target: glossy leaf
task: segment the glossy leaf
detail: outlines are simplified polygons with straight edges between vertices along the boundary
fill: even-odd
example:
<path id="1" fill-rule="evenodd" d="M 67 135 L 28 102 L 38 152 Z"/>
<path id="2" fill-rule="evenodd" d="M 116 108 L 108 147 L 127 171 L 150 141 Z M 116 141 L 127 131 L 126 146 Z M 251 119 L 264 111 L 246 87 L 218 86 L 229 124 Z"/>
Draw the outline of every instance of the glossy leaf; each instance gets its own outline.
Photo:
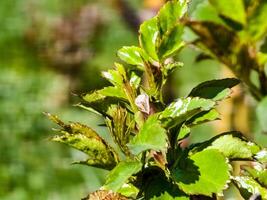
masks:
<path id="1" fill-rule="evenodd" d="M 141 170 L 142 165 L 140 162 L 136 161 L 122 161 L 124 162 L 120 162 L 109 174 L 106 180 L 106 184 L 102 187 L 107 190 L 113 190 L 111 191 L 116 192 L 124 185 L 122 184 L 126 183 L 129 178 L 134 174 L 135 174 Z"/>
<path id="2" fill-rule="evenodd" d="M 266 124 L 267 120 L 267 97 L 265 97 L 258 105 L 256 109 L 256 113 L 260 124 L 261 128 L 263 131 L 267 132 L 267 122 Z"/>
<path id="3" fill-rule="evenodd" d="M 141 46 L 150 57 L 156 61 L 158 61 L 158 57 L 156 51 L 156 44 L 159 32 L 158 29 L 157 24 L 157 20 L 155 17 L 151 19 L 146 21 L 140 26 L 140 31 L 139 29 L 140 34 L 139 41 L 140 39 L 140 44 Z"/>
<path id="4" fill-rule="evenodd" d="M 212 196 L 213 193 L 219 193 L 225 188 L 230 177 L 229 171 L 229 167 L 226 158 L 217 150 L 213 149 L 209 149 L 197 153 L 190 156 L 186 160 L 180 161 L 183 163 L 178 164 L 172 172 L 172 176 L 178 185 L 180 189 L 182 189 L 185 193 L 190 194 L 199 194 L 208 196 Z"/>
<path id="5" fill-rule="evenodd" d="M 233 179 L 239 190 L 241 195 L 242 195 L 244 199 L 249 199 L 252 195 L 256 194 L 260 194 L 262 198 L 263 199 L 267 199 L 267 189 L 263 187 L 256 181 L 252 178 L 247 176 L 236 176 L 238 177 L 234 177 Z"/>
<path id="6" fill-rule="evenodd" d="M 60 131 L 61 135 L 53 136 L 51 140 L 62 143 L 77 149 L 83 152 L 89 156 L 88 160 L 84 162 L 80 162 L 80 163 L 89 165 L 106 169 L 112 169 L 116 165 L 118 161 L 118 157 L 114 150 L 92 129 L 82 124 L 78 123 L 74 123 L 66 124 L 60 120 L 54 115 L 48 114 L 49 118 L 63 128 Z"/>
<path id="7" fill-rule="evenodd" d="M 237 79 L 233 78 L 224 78 L 226 79 L 213 80 L 204 82 L 200 84 L 193 89 L 188 96 L 205 98 L 208 99 L 212 99 L 215 101 L 223 100 L 224 99 L 228 97 L 231 93 L 231 88 L 240 83 L 241 82 Z"/>
<path id="8" fill-rule="evenodd" d="M 196 144 L 194 149 L 191 151 L 196 152 L 198 152 L 203 150 L 204 149 L 214 149 L 218 150 L 226 156 L 227 158 L 235 160 L 242 159 L 253 160 L 253 157 L 260 151 L 260 147 L 254 143 L 247 141 L 240 133 L 236 132 L 229 132 L 216 136 L 209 140 L 205 142 L 198 144 Z"/>
<path id="9" fill-rule="evenodd" d="M 118 52 L 118 54 L 119 58 L 129 64 L 134 65 L 142 66 L 144 65 L 144 61 L 147 61 L 148 59 L 146 54 L 141 48 L 134 46 L 128 46 L 121 48 Z"/>
<path id="10" fill-rule="evenodd" d="M 128 145 L 128 146 L 133 154 L 136 155 L 144 151 L 148 150 L 165 151 L 167 146 L 167 136 L 166 131 L 161 125 L 157 115 L 151 115 L 145 122 L 141 128 L 138 134 L 132 139 Z"/>
<path id="11" fill-rule="evenodd" d="M 182 48 L 185 44 L 182 39 L 183 31 L 184 30 L 183 26 L 178 24 L 168 31 L 161 39 L 158 49 L 158 54 L 161 59 L 164 59 L 169 57 L 175 53 Z"/>
<path id="12" fill-rule="evenodd" d="M 165 110 L 161 112 L 160 116 L 160 120 L 163 122 L 165 127 L 172 127 L 177 125 L 188 120 L 189 119 L 193 116 L 202 111 L 206 111 L 211 109 L 214 105 L 215 107 L 215 102 L 211 100 L 207 99 L 203 99 L 198 97 L 193 97 L 195 98 L 187 97 L 189 98 L 179 99 L 169 105 Z"/>
<path id="13" fill-rule="evenodd" d="M 245 25 L 246 23 L 246 14 L 243 2 L 242 0 L 235 0 L 231 1 L 227 0 L 209 0 L 209 1 L 216 9 L 221 16 L 225 19 L 231 20 L 235 22 L 242 24 L 240 25 Z"/>

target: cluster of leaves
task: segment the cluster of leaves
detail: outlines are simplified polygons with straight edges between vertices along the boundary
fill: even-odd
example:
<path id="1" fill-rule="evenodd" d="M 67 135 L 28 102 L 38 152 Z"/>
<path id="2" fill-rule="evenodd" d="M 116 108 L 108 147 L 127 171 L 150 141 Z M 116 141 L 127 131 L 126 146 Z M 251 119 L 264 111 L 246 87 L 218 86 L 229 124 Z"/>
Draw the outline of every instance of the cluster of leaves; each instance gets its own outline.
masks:
<path id="1" fill-rule="evenodd" d="M 155 17 L 146 21 L 140 26 L 139 35 L 140 47 L 132 46 L 124 47 L 118 51 L 118 55 L 125 64 L 115 63 L 115 68 L 107 71 L 102 74 L 112 85 L 96 91 L 81 95 L 83 101 L 79 106 L 102 116 L 105 120 L 105 124 L 118 148 L 114 148 L 90 128 L 79 123 L 66 124 L 53 115 L 47 115 L 60 126 L 60 135 L 54 136 L 52 140 L 63 143 L 82 151 L 88 155 L 88 160 L 79 163 L 101 168 L 111 170 L 102 189 L 89 195 L 86 199 L 169 199 L 183 200 L 190 199 L 216 199 L 217 196 L 221 196 L 231 182 L 239 189 L 242 196 L 247 199 L 256 194 L 267 200 L 266 179 L 266 172 L 264 168 L 267 162 L 267 150 L 248 140 L 238 132 L 227 132 L 214 137 L 209 140 L 183 147 L 183 142 L 190 134 L 192 127 L 211 121 L 219 119 L 219 114 L 216 109 L 216 105 L 221 101 L 230 96 L 232 87 L 238 84 L 239 80 L 232 78 L 208 81 L 198 85 L 185 97 L 178 98 L 168 105 L 164 104 L 163 87 L 170 74 L 182 64 L 172 58 L 185 44 L 182 38 L 185 20 L 194 30 L 198 27 L 203 28 L 203 23 L 187 21 L 187 1 L 172 0 L 166 3 Z M 220 53 L 220 59 L 230 59 L 230 55 L 224 53 L 224 47 L 232 51 L 232 46 L 219 46 L 220 51 L 213 42 L 209 49 L 214 50 L 213 54 Z M 234 175 L 231 163 L 242 160 L 248 161 L 249 165 L 242 168 L 241 173 Z M 218 7 L 223 5 L 217 1 L 210 1 Z M 212 34 L 208 28 L 205 33 Z M 224 18 L 229 24 L 231 19 Z M 203 36 L 204 39 L 210 40 Z"/>

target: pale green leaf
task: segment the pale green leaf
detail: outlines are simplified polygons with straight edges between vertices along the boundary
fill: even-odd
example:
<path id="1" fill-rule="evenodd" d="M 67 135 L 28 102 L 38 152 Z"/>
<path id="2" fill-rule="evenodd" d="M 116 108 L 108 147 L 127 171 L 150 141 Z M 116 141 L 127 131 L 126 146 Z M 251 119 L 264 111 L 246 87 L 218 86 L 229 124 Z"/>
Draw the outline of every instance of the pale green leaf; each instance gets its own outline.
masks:
<path id="1" fill-rule="evenodd" d="M 265 163 L 266 165 L 267 161 L 267 149 L 262 149 L 261 151 L 257 152 L 258 153 L 254 156 L 255 158 L 256 159 L 260 162 L 263 163 Z"/>
<path id="2" fill-rule="evenodd" d="M 157 115 L 151 115 L 145 122 L 141 128 L 138 134 L 132 139 L 128 145 L 131 151 L 134 155 L 136 155 L 144 151 L 149 150 L 163 151 L 166 150 L 167 144 L 167 136 L 166 131 L 161 125 Z"/>
<path id="3" fill-rule="evenodd" d="M 130 184 L 126 183 L 128 184 L 123 184 L 121 188 L 117 191 L 118 193 L 123 195 L 123 196 L 135 198 L 137 195 L 139 191 L 139 189 L 133 185 L 131 184 Z"/>
<path id="4" fill-rule="evenodd" d="M 255 167 L 249 166 L 242 166 L 242 169 L 247 170 L 245 171 L 249 173 L 249 175 L 250 175 L 262 185 L 262 186 L 267 188 L 267 169 L 264 169 L 264 165 L 262 166 L 258 164 L 258 165 L 253 166 Z"/>
<path id="5" fill-rule="evenodd" d="M 190 128 L 185 125 L 182 125 L 182 126 L 179 131 L 178 136 L 178 141 L 182 140 L 189 136 L 190 132 Z"/>
<path id="6" fill-rule="evenodd" d="M 113 192 L 117 192 L 127 181 L 130 177 L 140 171 L 142 166 L 141 162 L 135 161 L 122 161 L 124 162 L 120 162 L 109 174 L 106 180 L 106 184 L 102 187 L 107 190 L 112 190 Z"/>
<path id="7" fill-rule="evenodd" d="M 193 195 L 195 194 L 199 194 L 208 196 L 212 196 L 213 193 L 220 193 L 226 186 L 228 182 L 230 177 L 229 168 L 226 158 L 217 150 L 213 149 L 208 149 L 197 153 L 190 156 L 185 160 L 181 161 L 182 163 L 178 164 L 172 171 L 172 176 L 178 185 L 180 189 L 182 189 L 185 193 Z"/>

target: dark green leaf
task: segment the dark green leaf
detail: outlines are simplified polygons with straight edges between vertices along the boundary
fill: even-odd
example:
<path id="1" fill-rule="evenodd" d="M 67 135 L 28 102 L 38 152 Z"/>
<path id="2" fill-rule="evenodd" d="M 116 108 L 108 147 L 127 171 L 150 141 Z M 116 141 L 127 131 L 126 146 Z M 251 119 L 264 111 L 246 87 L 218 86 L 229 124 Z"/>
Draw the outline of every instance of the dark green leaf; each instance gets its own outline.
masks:
<path id="1" fill-rule="evenodd" d="M 160 120 L 164 123 L 164 126 L 168 127 L 172 127 L 184 122 L 189 119 L 193 116 L 202 111 L 206 111 L 211 109 L 214 105 L 215 107 L 215 102 L 211 100 L 207 99 L 203 99 L 198 97 L 193 97 L 195 98 L 187 97 L 189 98 L 179 99 L 169 105 L 165 110 L 161 112 L 160 116 Z"/>
<path id="2" fill-rule="evenodd" d="M 166 131 L 161 125 L 158 119 L 158 115 L 151 115 L 145 122 L 141 128 L 138 134 L 132 139 L 128 145 L 131 151 L 134 155 L 136 155 L 144 151 L 148 150 L 165 151 L 167 146 L 167 138 Z"/>
<path id="3" fill-rule="evenodd" d="M 193 89 L 188 96 L 205 98 L 208 99 L 212 99 L 215 101 L 223 100 L 229 96 L 231 92 L 230 88 L 231 88 L 240 83 L 241 82 L 237 79 L 233 78 L 226 78 L 224 79 L 207 81 L 200 84 Z"/>
<path id="4" fill-rule="evenodd" d="M 244 197 L 242 198 L 249 199 L 252 195 L 256 194 L 260 194 L 262 198 L 263 199 L 267 199 L 267 189 L 263 187 L 256 181 L 252 178 L 247 176 L 236 176 L 238 177 L 234 177 L 233 179 L 239 190 L 241 195 Z"/>
<path id="5" fill-rule="evenodd" d="M 113 192 L 117 192 L 123 185 L 127 183 L 127 181 L 131 176 L 135 174 L 141 170 L 142 165 L 140 162 L 136 161 L 124 161 L 122 162 L 121 162 L 111 171 L 106 180 L 106 184 L 102 187 L 107 190 L 112 190 Z"/>
<path id="6" fill-rule="evenodd" d="M 208 149 L 197 153 L 190 156 L 186 160 L 180 161 L 183 163 L 178 164 L 172 172 L 172 176 L 178 185 L 180 189 L 182 189 L 185 193 L 190 194 L 199 194 L 208 196 L 212 196 L 213 193 L 220 193 L 226 187 L 230 177 L 229 168 L 226 158 L 217 150 L 213 149 Z"/>
<path id="7" fill-rule="evenodd" d="M 68 145 L 81 151 L 85 153 L 89 156 L 88 160 L 84 162 L 80 162 L 80 163 L 89 165 L 106 169 L 112 169 L 116 165 L 118 161 L 118 157 L 114 150 L 92 129 L 82 124 L 78 123 L 74 123 L 66 124 L 60 120 L 54 115 L 48 114 L 48 117 L 57 124 L 63 128 L 59 131 L 63 134 L 52 137 L 52 141 L 59 142 Z"/>
<path id="8" fill-rule="evenodd" d="M 139 29 L 140 35 L 140 39 L 139 37 L 141 47 L 142 47 L 149 56 L 156 61 L 158 61 L 158 57 L 156 51 L 156 44 L 159 32 L 158 30 L 157 23 L 157 17 L 156 19 L 155 17 L 151 19 L 146 21 L 140 26 L 140 31 Z"/>

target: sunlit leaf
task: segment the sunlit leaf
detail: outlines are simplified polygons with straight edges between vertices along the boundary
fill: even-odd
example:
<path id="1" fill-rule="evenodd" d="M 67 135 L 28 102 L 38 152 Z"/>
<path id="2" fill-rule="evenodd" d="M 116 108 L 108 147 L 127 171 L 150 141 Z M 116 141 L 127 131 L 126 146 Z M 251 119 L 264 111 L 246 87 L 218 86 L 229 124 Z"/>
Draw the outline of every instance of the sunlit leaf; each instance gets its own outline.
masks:
<path id="1" fill-rule="evenodd" d="M 121 188 L 117 191 L 118 193 L 123 195 L 123 196 L 135 198 L 137 195 L 139 191 L 139 189 L 133 185 L 131 184 L 130 184 L 126 183 L 128 184 L 123 184 Z"/>
<path id="2" fill-rule="evenodd" d="M 225 188 L 230 177 L 229 171 L 229 167 L 226 158 L 217 150 L 213 149 L 209 149 L 197 153 L 190 156 L 177 165 L 173 171 L 172 169 L 172 176 L 178 185 L 180 189 L 182 189 L 185 193 L 190 194 L 200 194 L 208 196 L 212 196 L 213 193 L 219 193 Z"/>
<path id="3" fill-rule="evenodd" d="M 140 35 L 140 37 L 139 38 L 141 47 L 143 48 L 150 57 L 156 61 L 158 61 L 158 57 L 156 51 L 156 44 L 159 32 L 158 29 L 157 24 L 157 20 L 155 17 L 151 19 L 146 21 L 140 26 L 140 31 L 139 29 Z"/>
<path id="4" fill-rule="evenodd" d="M 181 140 L 182 140 L 189 136 L 190 132 L 190 128 L 185 125 L 183 125 L 180 129 L 178 135 L 178 139 L 177 137 L 178 141 Z"/>
<path id="5" fill-rule="evenodd" d="M 264 165 L 262 166 L 258 164 L 258 165 L 253 166 L 255 167 L 249 166 L 242 166 L 242 170 L 243 169 L 251 176 L 261 184 L 262 186 L 267 188 L 267 169 L 264 169 Z"/>
<path id="6" fill-rule="evenodd" d="M 202 111 L 206 111 L 211 109 L 215 104 L 215 102 L 211 100 L 207 99 L 203 99 L 198 97 L 193 97 L 195 98 L 187 97 L 189 98 L 178 99 L 174 102 L 169 105 L 165 110 L 161 112 L 160 116 L 160 120 L 164 123 L 164 126 L 168 127 L 172 127 L 181 123 L 184 122 L 189 119 L 193 116 Z"/>
<path id="7" fill-rule="evenodd" d="M 231 88 L 240 83 L 241 82 L 237 79 L 233 78 L 224 78 L 226 79 L 213 80 L 204 82 L 200 84 L 193 89 L 188 96 L 205 98 L 208 99 L 212 99 L 215 101 L 223 100 L 224 99 L 228 97 L 231 93 Z"/>
<path id="8" fill-rule="evenodd" d="M 267 199 L 267 189 L 261 186 L 257 181 L 250 177 L 246 176 L 235 176 L 237 177 L 233 177 L 233 179 L 239 190 L 241 195 L 242 195 L 244 199 L 249 199 L 252 195 L 259 194 L 260 194 L 262 199 Z"/>
<path id="9" fill-rule="evenodd" d="M 140 171 L 142 166 L 142 163 L 138 161 L 122 161 L 124 162 L 120 162 L 109 174 L 106 180 L 106 184 L 102 187 L 107 190 L 111 190 L 115 192 L 117 192 L 130 177 Z"/>
<path id="10" fill-rule="evenodd" d="M 238 132 L 229 132 L 222 134 L 218 135 L 207 141 L 202 143 L 196 144 L 194 150 L 193 148 L 193 152 L 200 151 L 207 148 L 208 149 L 216 149 L 222 153 L 227 157 L 230 159 L 236 160 L 241 159 L 253 160 L 253 157 L 260 151 L 260 147 L 254 143 L 248 141 Z"/>
<path id="11" fill-rule="evenodd" d="M 144 61 L 147 61 L 148 59 L 146 53 L 141 48 L 134 46 L 126 46 L 128 47 L 124 47 L 119 50 L 118 53 L 119 58 L 129 64 L 134 65 L 142 66 L 144 65 Z"/>
<path id="12" fill-rule="evenodd" d="M 138 134 L 132 139 L 128 145 L 132 153 L 136 155 L 144 151 L 149 150 L 163 151 L 166 150 L 167 144 L 166 142 L 167 140 L 166 130 L 162 127 L 159 120 L 158 119 L 158 115 L 151 115 L 145 122 L 141 128 Z"/>
<path id="13" fill-rule="evenodd" d="M 48 115 L 49 118 L 63 128 L 59 131 L 61 135 L 52 136 L 51 140 L 62 143 L 77 149 L 83 152 L 89 156 L 89 160 L 81 163 L 89 165 L 106 169 L 112 169 L 117 164 L 118 160 L 118 156 L 114 150 L 93 130 L 85 125 L 78 123 L 74 123 L 66 124 L 53 115 L 49 114 Z"/>

